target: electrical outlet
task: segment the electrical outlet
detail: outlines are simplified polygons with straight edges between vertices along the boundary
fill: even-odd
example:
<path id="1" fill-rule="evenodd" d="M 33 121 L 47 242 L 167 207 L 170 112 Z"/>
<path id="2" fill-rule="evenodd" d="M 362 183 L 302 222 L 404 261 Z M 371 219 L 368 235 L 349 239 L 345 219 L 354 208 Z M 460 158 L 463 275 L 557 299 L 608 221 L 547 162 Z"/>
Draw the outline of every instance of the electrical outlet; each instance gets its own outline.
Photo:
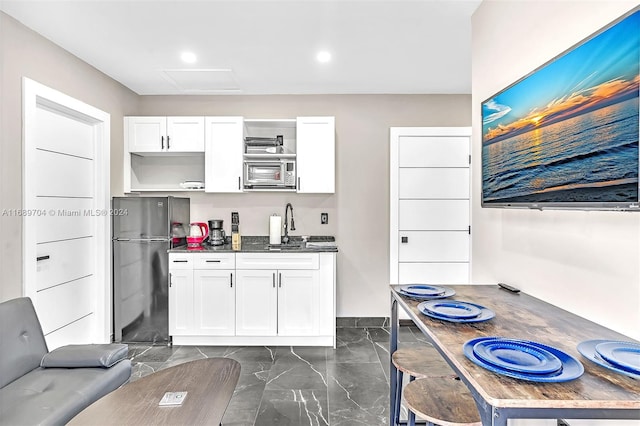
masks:
<path id="1" fill-rule="evenodd" d="M 321 213 L 321 224 L 328 224 L 328 213 Z"/>

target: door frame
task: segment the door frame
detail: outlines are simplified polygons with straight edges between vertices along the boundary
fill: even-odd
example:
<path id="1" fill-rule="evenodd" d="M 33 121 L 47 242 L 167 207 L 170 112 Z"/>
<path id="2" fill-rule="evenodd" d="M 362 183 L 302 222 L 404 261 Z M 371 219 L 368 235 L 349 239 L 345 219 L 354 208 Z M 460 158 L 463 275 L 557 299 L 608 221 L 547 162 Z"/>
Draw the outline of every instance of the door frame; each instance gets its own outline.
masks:
<path id="1" fill-rule="evenodd" d="M 401 137 L 407 136 L 412 137 L 458 136 L 469 137 L 471 142 L 472 127 L 390 127 L 390 228 L 389 279 L 391 284 L 399 284 L 399 264 L 398 260 L 399 254 L 399 243 L 398 239 L 399 227 L 399 204 L 398 200 L 399 188 L 399 149 Z M 471 181 L 471 173 L 469 173 L 470 199 L 470 204 L 469 213 L 471 216 L 471 204 L 472 200 Z M 471 260 L 471 253 L 469 253 L 469 276 L 471 276 L 472 261 Z M 469 166 L 471 170 L 471 163 Z"/>
<path id="2" fill-rule="evenodd" d="M 22 222 L 23 269 L 23 295 L 35 299 L 37 288 L 36 239 L 35 222 L 38 213 L 44 214 L 48 212 L 37 212 L 35 185 L 36 166 L 35 159 L 36 144 L 37 108 L 44 108 L 80 121 L 93 125 L 94 133 L 94 205 L 92 210 L 96 217 L 94 233 L 96 245 L 95 256 L 96 289 L 94 303 L 94 317 L 92 334 L 94 343 L 107 343 L 111 341 L 111 252 L 110 237 L 111 233 L 110 196 L 110 114 L 28 78 L 22 77 L 23 95 L 23 126 L 22 179 L 23 211 L 34 215 L 24 214 Z"/>

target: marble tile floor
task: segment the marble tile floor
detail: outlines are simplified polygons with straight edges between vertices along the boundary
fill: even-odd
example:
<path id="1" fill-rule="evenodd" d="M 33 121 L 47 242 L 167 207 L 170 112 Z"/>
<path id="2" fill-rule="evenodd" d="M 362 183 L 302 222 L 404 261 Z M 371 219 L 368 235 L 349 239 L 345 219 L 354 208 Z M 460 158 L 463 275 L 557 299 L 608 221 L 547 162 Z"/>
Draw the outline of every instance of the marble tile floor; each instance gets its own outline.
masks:
<path id="1" fill-rule="evenodd" d="M 362 326 L 337 329 L 337 349 L 320 347 L 267 347 L 151 346 L 143 344 L 129 344 L 129 356 L 133 362 L 132 381 L 165 368 L 189 361 L 209 357 L 230 357 L 240 362 L 242 371 L 236 390 L 223 418 L 223 426 L 322 425 L 363 425 L 372 426 L 388 424 L 389 412 L 389 328 L 384 326 Z M 412 326 L 401 326 L 399 334 L 399 347 L 428 344 L 418 329 Z"/>

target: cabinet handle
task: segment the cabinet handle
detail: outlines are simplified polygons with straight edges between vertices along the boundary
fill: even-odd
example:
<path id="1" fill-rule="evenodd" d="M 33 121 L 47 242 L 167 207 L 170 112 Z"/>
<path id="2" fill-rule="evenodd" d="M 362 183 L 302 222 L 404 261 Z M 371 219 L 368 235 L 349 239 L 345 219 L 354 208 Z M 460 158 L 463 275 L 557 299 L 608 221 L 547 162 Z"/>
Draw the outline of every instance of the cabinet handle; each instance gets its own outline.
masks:
<path id="1" fill-rule="evenodd" d="M 170 149 L 170 136 L 167 136 L 167 149 Z"/>
<path id="2" fill-rule="evenodd" d="M 222 261 L 220 260 L 206 260 L 206 263 L 219 263 Z"/>
<path id="3" fill-rule="evenodd" d="M 298 182 L 297 189 L 300 190 L 301 188 L 300 178 L 299 176 L 297 180 Z"/>
<path id="4" fill-rule="evenodd" d="M 230 287 L 233 288 L 233 273 L 230 273 Z"/>
<path id="5" fill-rule="evenodd" d="M 402 236 L 401 239 L 401 243 L 406 244 L 404 243 L 408 243 L 408 237 L 404 236 Z"/>
<path id="6" fill-rule="evenodd" d="M 50 259 L 50 256 L 48 255 L 44 255 L 46 256 L 38 256 L 36 260 L 39 261 L 46 260 Z"/>
<path id="7" fill-rule="evenodd" d="M 276 282 L 275 273 L 273 273 L 273 288 L 277 287 L 276 286 Z"/>
<path id="8" fill-rule="evenodd" d="M 176 263 L 186 263 L 189 261 L 187 260 L 174 260 L 171 262 Z"/>
<path id="9" fill-rule="evenodd" d="M 164 149 L 164 136 L 161 136 L 161 149 Z"/>
<path id="10" fill-rule="evenodd" d="M 241 178 L 239 175 L 238 180 L 238 190 L 241 190 Z"/>
<path id="11" fill-rule="evenodd" d="M 277 274 L 279 275 L 279 286 L 281 289 L 282 285 L 282 278 L 281 273 Z"/>

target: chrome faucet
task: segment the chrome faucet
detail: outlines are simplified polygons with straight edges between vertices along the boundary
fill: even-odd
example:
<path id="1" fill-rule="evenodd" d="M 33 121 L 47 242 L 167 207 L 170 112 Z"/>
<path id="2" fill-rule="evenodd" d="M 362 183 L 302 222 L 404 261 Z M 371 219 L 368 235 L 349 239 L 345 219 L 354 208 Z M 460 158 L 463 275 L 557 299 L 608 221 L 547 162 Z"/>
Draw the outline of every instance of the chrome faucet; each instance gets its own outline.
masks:
<path id="1" fill-rule="evenodd" d="M 282 239 L 282 243 L 284 244 L 288 244 L 289 240 L 288 231 L 288 211 L 290 208 L 291 212 L 291 231 L 295 231 L 295 227 L 294 218 L 293 208 L 291 203 L 287 203 L 285 209 L 284 230 L 284 235 Z"/>

